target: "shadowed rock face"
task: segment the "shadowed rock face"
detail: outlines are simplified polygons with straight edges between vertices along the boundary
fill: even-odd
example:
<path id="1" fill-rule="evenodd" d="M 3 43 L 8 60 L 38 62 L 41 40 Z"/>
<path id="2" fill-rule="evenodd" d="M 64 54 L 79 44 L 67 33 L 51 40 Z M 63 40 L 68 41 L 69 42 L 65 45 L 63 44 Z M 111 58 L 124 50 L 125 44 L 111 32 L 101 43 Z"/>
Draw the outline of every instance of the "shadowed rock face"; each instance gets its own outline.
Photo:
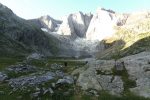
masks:
<path id="1" fill-rule="evenodd" d="M 85 34 L 87 30 L 92 17 L 92 16 L 91 14 L 87 15 L 89 14 L 84 14 L 81 12 L 77 12 L 79 13 L 71 14 L 63 19 L 63 23 L 61 24 L 59 29 L 58 32 L 59 34 L 66 35 L 71 35 L 73 38 L 80 37 L 82 38 L 85 37 Z"/>

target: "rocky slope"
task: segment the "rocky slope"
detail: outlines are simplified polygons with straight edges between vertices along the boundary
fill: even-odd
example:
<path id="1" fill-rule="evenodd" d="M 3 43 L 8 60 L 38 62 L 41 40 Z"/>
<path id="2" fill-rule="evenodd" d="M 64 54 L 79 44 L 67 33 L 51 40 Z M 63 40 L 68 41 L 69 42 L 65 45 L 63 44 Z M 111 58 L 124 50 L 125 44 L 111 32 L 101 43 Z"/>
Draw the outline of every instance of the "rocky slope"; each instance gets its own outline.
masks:
<path id="1" fill-rule="evenodd" d="M 115 27 L 116 33 L 115 32 L 113 36 L 109 37 L 111 38 L 104 39 L 104 43 L 106 47 L 107 48 L 103 51 L 105 52 L 99 52 L 99 58 L 109 59 L 110 58 L 120 58 L 129 55 L 138 53 L 144 51 L 149 51 L 149 44 L 150 38 L 149 40 L 150 34 L 150 26 L 149 21 L 150 23 L 150 18 L 149 11 L 144 11 L 146 12 L 137 12 L 129 14 L 128 13 L 128 17 L 124 25 Z"/>
<path id="2" fill-rule="evenodd" d="M 60 41 L 57 40 L 53 37 L 49 35 L 48 35 L 42 31 L 37 27 L 33 24 L 19 17 L 13 13 L 10 9 L 5 6 L 1 4 L 0 5 L 0 38 L 1 36 L 0 42 L 1 46 L 0 48 L 1 52 L 0 55 L 11 54 L 17 54 L 21 53 L 24 54 L 24 52 L 28 53 L 35 52 L 39 52 L 46 55 L 51 55 L 51 53 L 54 53 L 55 55 L 57 49 L 57 45 L 55 45 L 55 44 Z"/>

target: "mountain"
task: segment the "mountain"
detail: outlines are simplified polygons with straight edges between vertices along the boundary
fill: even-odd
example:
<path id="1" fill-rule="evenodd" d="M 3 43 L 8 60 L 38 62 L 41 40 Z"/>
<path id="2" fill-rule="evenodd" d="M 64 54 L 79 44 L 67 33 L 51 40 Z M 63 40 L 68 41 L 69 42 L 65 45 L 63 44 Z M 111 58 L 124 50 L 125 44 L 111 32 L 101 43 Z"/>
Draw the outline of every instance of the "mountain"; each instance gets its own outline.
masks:
<path id="1" fill-rule="evenodd" d="M 150 32 L 150 12 L 148 11 L 136 12 L 129 14 L 126 20 L 123 25 L 115 26 L 114 28 L 116 32 L 109 38 L 103 40 L 104 44 L 105 44 L 106 48 L 103 52 L 99 52 L 99 58 L 105 58 L 103 59 L 110 58 L 108 59 L 115 58 L 120 58 L 129 55 L 136 54 L 143 51 L 149 51 L 150 49 L 149 50 Z"/>
<path id="2" fill-rule="evenodd" d="M 41 30 L 39 27 L 37 27 L 33 24 L 29 22 L 28 21 L 21 18 L 14 14 L 10 9 L 5 6 L 1 4 L 0 5 L 0 42 L 0 51 L 1 51 L 0 55 L 21 55 L 19 54 L 25 55 L 34 52 L 38 52 L 43 54 L 48 55 L 56 54 L 58 49 L 57 45 L 56 45 L 59 41 L 52 36 L 50 35 L 48 35 L 42 31 Z"/>
<path id="3" fill-rule="evenodd" d="M 59 30 L 58 31 L 59 34 L 64 35 L 68 35 L 72 37 L 73 38 L 78 38 L 76 37 L 85 38 L 86 34 L 85 34 L 88 28 L 90 22 L 93 15 L 91 14 L 84 14 L 81 12 L 77 12 L 79 13 L 69 14 L 68 16 L 64 17 L 63 22 L 60 26 Z"/>
<path id="4" fill-rule="evenodd" d="M 47 99 L 54 100 L 93 100 L 101 99 L 100 100 L 149 100 L 150 96 L 150 45 L 150 12 L 146 11 L 129 13 L 118 13 L 112 10 L 108 10 L 103 8 L 98 8 L 95 14 L 85 14 L 81 12 L 69 14 L 70 15 L 64 17 L 62 21 L 57 20 L 47 15 L 36 19 L 26 20 L 21 18 L 14 14 L 12 10 L 1 4 L 0 5 L 0 98 L 3 100 L 17 100 L 15 99 L 35 100 L 39 99 L 43 100 Z"/>
<path id="5" fill-rule="evenodd" d="M 0 51 L 3 52 L 1 55 L 14 55 L 12 54 L 20 55 L 27 55 L 35 52 L 49 56 L 66 57 L 80 57 L 85 56 L 83 57 L 95 56 L 95 55 L 99 58 L 111 58 L 119 54 L 122 57 L 128 54 L 134 54 L 141 51 L 141 48 L 133 50 L 135 48 L 134 44 L 138 45 L 140 40 L 146 37 L 146 41 L 149 35 L 150 27 L 149 20 L 150 22 L 149 16 L 150 16 L 148 11 L 142 12 L 137 12 L 126 14 L 117 13 L 111 10 L 107 10 L 103 8 L 98 8 L 95 14 L 85 14 L 81 12 L 76 13 L 65 16 L 62 21 L 57 20 L 47 15 L 36 19 L 26 20 L 19 17 L 13 13 L 10 9 L 5 6 L 1 4 L 0 8 L 0 12 L 1 16 L 0 17 L 1 26 L 0 35 L 1 39 L 0 41 L 1 45 Z M 148 50 L 147 46 L 145 46 L 143 50 Z M 129 47 L 133 47 L 131 51 Z"/>
<path id="6" fill-rule="evenodd" d="M 46 29 L 46 31 L 50 32 L 57 31 L 57 29 L 62 22 L 60 20 L 56 20 L 51 17 L 48 15 L 44 16 L 41 16 L 40 18 L 28 20 L 34 23 L 36 25 L 42 29 Z"/>
<path id="7" fill-rule="evenodd" d="M 113 11 L 107 10 L 103 8 L 98 8 L 91 21 L 88 29 L 86 33 L 86 38 L 89 40 L 100 40 L 100 41 L 107 37 L 108 37 L 114 34 L 115 32 L 114 26 L 123 25 L 127 18 L 127 15 L 123 14 L 117 15 L 119 14 L 117 14 Z"/>
<path id="8" fill-rule="evenodd" d="M 55 30 L 59 25 L 62 22 L 60 21 L 54 20 L 54 19 L 48 16 L 42 16 L 42 17 L 38 19 L 26 20 L 19 17 L 13 13 L 10 9 L 5 6 L 1 4 L 0 7 L 0 32 L 0 51 L 1 51 L 0 55 L 6 56 L 27 56 L 33 53 L 38 53 L 47 56 L 66 57 L 79 57 L 92 55 L 90 54 L 92 53 L 88 54 L 88 50 L 85 50 L 85 45 L 84 47 L 82 43 L 82 46 L 77 46 L 76 42 L 72 41 L 72 39 L 63 36 L 59 36 L 51 31 L 55 31 Z M 41 29 L 46 29 L 49 31 L 44 31 Z"/>

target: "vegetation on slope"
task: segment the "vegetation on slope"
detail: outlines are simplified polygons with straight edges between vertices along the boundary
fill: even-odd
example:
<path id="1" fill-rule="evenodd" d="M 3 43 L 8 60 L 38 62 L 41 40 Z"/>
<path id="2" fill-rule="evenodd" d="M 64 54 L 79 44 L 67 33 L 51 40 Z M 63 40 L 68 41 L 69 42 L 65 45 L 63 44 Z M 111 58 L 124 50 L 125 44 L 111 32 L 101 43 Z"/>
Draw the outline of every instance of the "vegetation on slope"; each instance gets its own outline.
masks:
<path id="1" fill-rule="evenodd" d="M 131 30 L 126 29 L 122 28 L 119 28 L 115 36 L 110 38 L 106 40 L 103 40 L 104 44 L 106 47 L 105 46 L 105 51 L 101 53 L 99 53 L 98 58 L 103 59 L 118 59 L 122 57 L 134 54 L 139 53 L 143 51 L 149 51 L 150 49 L 150 43 L 149 45 L 150 39 L 150 32 L 140 33 L 136 33 Z"/>

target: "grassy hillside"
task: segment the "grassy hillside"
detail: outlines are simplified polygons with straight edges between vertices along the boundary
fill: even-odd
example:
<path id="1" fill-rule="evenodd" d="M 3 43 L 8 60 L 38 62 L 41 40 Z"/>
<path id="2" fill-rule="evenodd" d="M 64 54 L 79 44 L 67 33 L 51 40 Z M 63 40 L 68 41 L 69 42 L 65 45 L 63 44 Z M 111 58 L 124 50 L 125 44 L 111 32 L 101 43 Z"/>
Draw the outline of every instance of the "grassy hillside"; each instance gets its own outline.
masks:
<path id="1" fill-rule="evenodd" d="M 104 52 L 100 52 L 97 57 L 101 59 L 118 59 L 122 57 L 138 53 L 144 51 L 149 51 L 150 49 L 150 32 L 140 33 L 136 33 L 131 30 L 127 30 L 127 29 L 120 28 L 116 34 L 116 36 L 115 36 L 103 41 L 106 47 Z"/>

